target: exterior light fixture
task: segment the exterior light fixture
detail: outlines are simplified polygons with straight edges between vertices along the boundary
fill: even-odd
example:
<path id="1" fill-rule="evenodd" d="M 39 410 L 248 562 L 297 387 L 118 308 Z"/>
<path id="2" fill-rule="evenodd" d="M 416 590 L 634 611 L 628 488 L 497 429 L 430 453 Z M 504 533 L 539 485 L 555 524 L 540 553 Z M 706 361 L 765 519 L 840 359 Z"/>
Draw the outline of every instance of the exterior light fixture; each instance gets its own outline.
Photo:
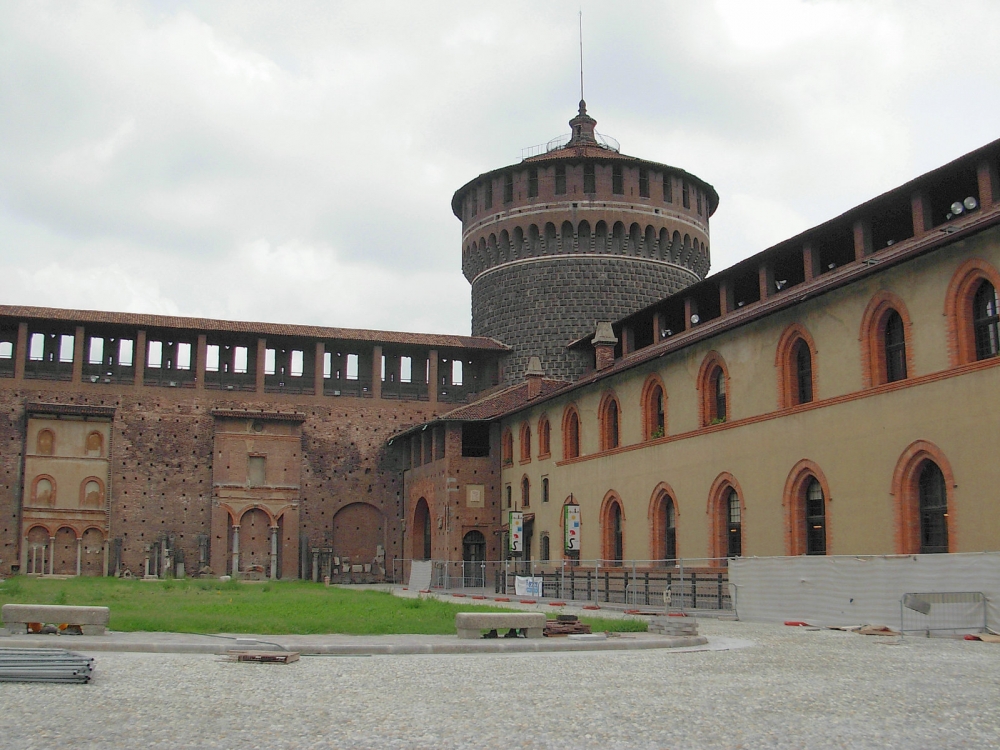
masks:
<path id="1" fill-rule="evenodd" d="M 955 216 L 962 214 L 965 210 L 964 202 L 956 201 L 950 207 L 951 214 Z"/>
<path id="2" fill-rule="evenodd" d="M 661 338 L 666 338 L 672 336 L 673 332 L 672 329 L 666 328 L 668 329 L 662 329 L 660 333 L 661 333 Z"/>
<path id="3" fill-rule="evenodd" d="M 692 325 L 696 325 L 700 322 L 700 318 L 697 314 L 693 314 L 690 319 Z"/>
<path id="4" fill-rule="evenodd" d="M 968 196 L 963 202 L 964 208 L 969 211 L 975 210 L 978 206 L 978 202 L 976 198 L 972 196 Z"/>
<path id="5" fill-rule="evenodd" d="M 776 280 L 775 283 L 776 290 L 780 291 L 784 286 L 788 284 L 787 280 Z"/>

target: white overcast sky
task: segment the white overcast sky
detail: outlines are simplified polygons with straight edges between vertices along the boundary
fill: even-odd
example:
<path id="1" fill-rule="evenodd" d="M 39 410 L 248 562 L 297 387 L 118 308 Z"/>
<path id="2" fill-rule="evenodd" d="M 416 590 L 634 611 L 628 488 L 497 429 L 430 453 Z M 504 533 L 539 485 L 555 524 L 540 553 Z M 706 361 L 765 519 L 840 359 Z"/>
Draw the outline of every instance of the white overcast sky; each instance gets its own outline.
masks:
<path id="1" fill-rule="evenodd" d="M 449 210 L 453 190 L 482 172 L 520 160 L 520 150 L 566 132 L 578 101 L 577 10 L 583 8 L 588 106 L 601 131 L 619 139 L 624 153 L 683 167 L 716 186 L 722 201 L 712 221 L 713 272 L 999 137 L 1000 1 L 928 2 L 917 0 L 715 0 L 651 2 L 236 2 L 4 2 L 0 14 L 0 303 L 69 307 L 402 330 L 469 333 L 469 286 L 460 272 L 460 223 Z"/>

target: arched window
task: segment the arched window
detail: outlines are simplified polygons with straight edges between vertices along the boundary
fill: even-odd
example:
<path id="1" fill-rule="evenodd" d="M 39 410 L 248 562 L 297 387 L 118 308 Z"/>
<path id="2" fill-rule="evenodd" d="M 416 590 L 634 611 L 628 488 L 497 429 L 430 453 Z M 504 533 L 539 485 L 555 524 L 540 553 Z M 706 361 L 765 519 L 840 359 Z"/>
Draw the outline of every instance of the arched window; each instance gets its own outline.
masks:
<path id="1" fill-rule="evenodd" d="M 718 352 L 709 352 L 702 364 L 698 382 L 700 393 L 701 421 L 703 427 L 725 422 L 729 415 L 728 386 L 728 373 L 724 362 Z"/>
<path id="2" fill-rule="evenodd" d="M 906 379 L 912 371 L 912 358 L 909 314 L 901 298 L 887 291 L 882 291 L 874 296 L 863 315 L 861 333 L 864 386 L 871 387 Z"/>
<path id="3" fill-rule="evenodd" d="M 550 561 L 550 541 L 549 534 L 543 532 L 540 538 L 540 557 L 541 561 Z"/>
<path id="4" fill-rule="evenodd" d="M 527 508 L 530 506 L 530 485 L 529 480 L 526 476 L 521 479 L 521 508 Z"/>
<path id="5" fill-rule="evenodd" d="M 503 433 L 501 443 L 502 461 L 503 465 L 512 465 L 513 461 L 513 441 L 512 434 L 509 428 L 506 428 Z"/>
<path id="6" fill-rule="evenodd" d="M 948 515 L 947 496 L 944 476 L 937 464 L 930 460 L 925 460 L 922 465 L 919 476 L 918 483 L 920 534 L 920 553 L 945 553 L 949 552 L 948 537 Z"/>
<path id="7" fill-rule="evenodd" d="M 809 347 L 804 340 L 799 339 L 793 349 L 795 369 L 796 391 L 796 404 L 810 403 L 813 399 L 812 358 Z"/>
<path id="8" fill-rule="evenodd" d="M 542 503 L 549 503 L 549 477 L 542 477 Z"/>
<path id="9" fill-rule="evenodd" d="M 549 420 L 544 414 L 539 420 L 538 425 L 538 443 L 539 459 L 546 458 L 551 454 L 550 441 L 550 434 L 551 430 Z"/>
<path id="10" fill-rule="evenodd" d="M 826 555 L 826 535 L 825 500 L 822 488 L 818 480 L 813 477 L 807 484 L 805 494 L 805 514 L 804 518 L 806 545 L 806 555 Z"/>
<path id="11" fill-rule="evenodd" d="M 654 491 L 651 497 L 649 514 L 650 542 L 650 555 L 653 560 L 663 561 L 666 566 L 673 566 L 677 557 L 677 511 L 672 489 L 666 483 L 660 483 Z"/>
<path id="12" fill-rule="evenodd" d="M 730 488 L 726 500 L 727 523 L 726 536 L 727 542 L 726 555 L 729 558 L 742 556 L 742 516 L 739 496 L 735 489 Z"/>
<path id="13" fill-rule="evenodd" d="M 664 558 L 667 564 L 671 564 L 675 561 L 677 556 L 676 541 L 676 515 L 673 501 L 668 495 L 664 499 L 664 525 L 663 529 L 664 549 Z"/>
<path id="14" fill-rule="evenodd" d="M 712 402 L 711 423 L 718 423 L 726 421 L 727 417 L 727 404 L 726 381 L 725 374 L 721 367 L 717 366 L 712 372 L 710 376 L 710 383 L 712 391 Z"/>
<path id="15" fill-rule="evenodd" d="M 602 515 L 602 534 L 603 540 L 602 559 L 613 565 L 622 563 L 624 556 L 624 514 L 620 499 L 613 493 L 609 493 L 605 498 Z"/>
<path id="16" fill-rule="evenodd" d="M 1000 354 L 1000 301 L 996 292 L 1000 287 L 1000 274 L 990 263 L 978 258 L 969 258 L 956 272 L 952 278 L 946 294 L 945 312 L 948 321 L 949 357 L 951 365 L 959 365 L 994 357 Z"/>
<path id="17" fill-rule="evenodd" d="M 98 509 L 104 507 L 104 489 L 102 481 L 95 477 L 88 477 L 81 484 L 79 503 L 81 507 Z"/>
<path id="18" fill-rule="evenodd" d="M 643 436 L 645 440 L 657 439 L 666 435 L 666 397 L 662 383 L 656 375 L 651 375 L 644 386 L 642 400 L 643 426 Z"/>
<path id="19" fill-rule="evenodd" d="M 956 485 L 949 461 L 942 451 L 929 441 L 919 440 L 908 446 L 897 463 L 892 482 L 892 493 L 896 499 L 896 554 L 945 553 L 952 549 L 955 541 L 951 536 L 955 525 L 949 489 Z"/>
<path id="20" fill-rule="evenodd" d="M 896 310 L 890 310 L 886 315 L 884 321 L 884 349 L 886 382 L 894 382 L 906 379 L 907 375 L 906 358 L 906 349 L 903 320 Z"/>
<path id="21" fill-rule="evenodd" d="M 613 393 L 608 393 L 603 398 L 599 414 L 600 420 L 601 450 L 610 450 L 619 446 L 620 418 L 618 401 Z"/>
<path id="22" fill-rule="evenodd" d="M 85 451 L 88 456 L 95 456 L 100 457 L 103 453 L 103 436 L 98 431 L 93 431 L 88 434 L 85 444 Z"/>
<path id="23" fill-rule="evenodd" d="M 579 417 L 575 407 L 567 407 L 563 420 L 563 459 L 575 458 L 580 456 L 581 441 Z"/>
<path id="24" fill-rule="evenodd" d="M 54 455 L 55 441 L 55 437 L 52 431 L 47 429 L 43 429 L 38 434 L 36 440 L 36 453 L 39 455 Z"/>
<path id="25" fill-rule="evenodd" d="M 1000 351 L 1000 304 L 995 287 L 988 281 L 982 281 L 976 291 L 973 300 L 973 309 L 972 313 L 975 343 L 976 360 L 981 360 L 997 356 Z"/>
<path id="26" fill-rule="evenodd" d="M 803 325 L 796 323 L 788 327 L 782 334 L 777 345 L 775 366 L 778 372 L 779 384 L 779 407 L 790 408 L 798 405 L 812 402 L 816 396 L 816 350 L 812 337 Z"/>
<path id="27" fill-rule="evenodd" d="M 530 426 L 527 422 L 523 422 L 520 428 L 519 440 L 520 448 L 520 463 L 526 463 L 531 461 L 531 433 Z"/>

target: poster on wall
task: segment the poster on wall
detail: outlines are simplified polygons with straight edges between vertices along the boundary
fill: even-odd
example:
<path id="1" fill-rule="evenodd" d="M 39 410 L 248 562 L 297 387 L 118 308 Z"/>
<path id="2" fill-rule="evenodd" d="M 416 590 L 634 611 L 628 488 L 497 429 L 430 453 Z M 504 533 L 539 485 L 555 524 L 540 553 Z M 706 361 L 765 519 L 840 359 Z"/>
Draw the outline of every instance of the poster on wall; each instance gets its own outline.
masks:
<path id="1" fill-rule="evenodd" d="M 532 596 L 543 597 L 543 577 L 538 577 L 515 576 L 515 595 L 520 596 Z"/>
<path id="2" fill-rule="evenodd" d="M 564 505 L 564 528 L 565 550 L 568 552 L 579 552 L 580 548 L 580 541 L 581 521 L 580 506 L 576 505 Z"/>
<path id="3" fill-rule="evenodd" d="M 512 554 L 517 555 L 523 553 L 523 513 L 518 511 L 510 511 L 508 521 L 509 535 L 508 533 L 509 545 L 508 551 Z"/>

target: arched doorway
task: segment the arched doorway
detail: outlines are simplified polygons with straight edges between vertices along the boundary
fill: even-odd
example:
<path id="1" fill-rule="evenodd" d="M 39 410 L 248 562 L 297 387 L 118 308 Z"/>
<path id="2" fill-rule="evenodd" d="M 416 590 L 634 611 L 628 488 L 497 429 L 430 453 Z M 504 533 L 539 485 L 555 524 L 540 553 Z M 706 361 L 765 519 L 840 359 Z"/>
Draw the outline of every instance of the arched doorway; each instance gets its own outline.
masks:
<path id="1" fill-rule="evenodd" d="M 465 534 L 463 541 L 463 553 L 464 585 L 468 587 L 485 587 L 485 573 L 483 564 L 486 556 L 486 540 L 483 534 L 477 530 L 472 530 Z"/>
<path id="2" fill-rule="evenodd" d="M 420 498 L 417 502 L 414 514 L 414 520 L 412 528 L 412 560 L 431 560 L 431 522 L 428 504 L 425 498 Z"/>
<path id="3" fill-rule="evenodd" d="M 272 529 L 269 515 L 262 508 L 251 508 L 241 516 L 239 536 L 240 572 L 245 573 L 251 579 L 267 577 L 270 570 L 271 554 L 271 541 Z"/>

